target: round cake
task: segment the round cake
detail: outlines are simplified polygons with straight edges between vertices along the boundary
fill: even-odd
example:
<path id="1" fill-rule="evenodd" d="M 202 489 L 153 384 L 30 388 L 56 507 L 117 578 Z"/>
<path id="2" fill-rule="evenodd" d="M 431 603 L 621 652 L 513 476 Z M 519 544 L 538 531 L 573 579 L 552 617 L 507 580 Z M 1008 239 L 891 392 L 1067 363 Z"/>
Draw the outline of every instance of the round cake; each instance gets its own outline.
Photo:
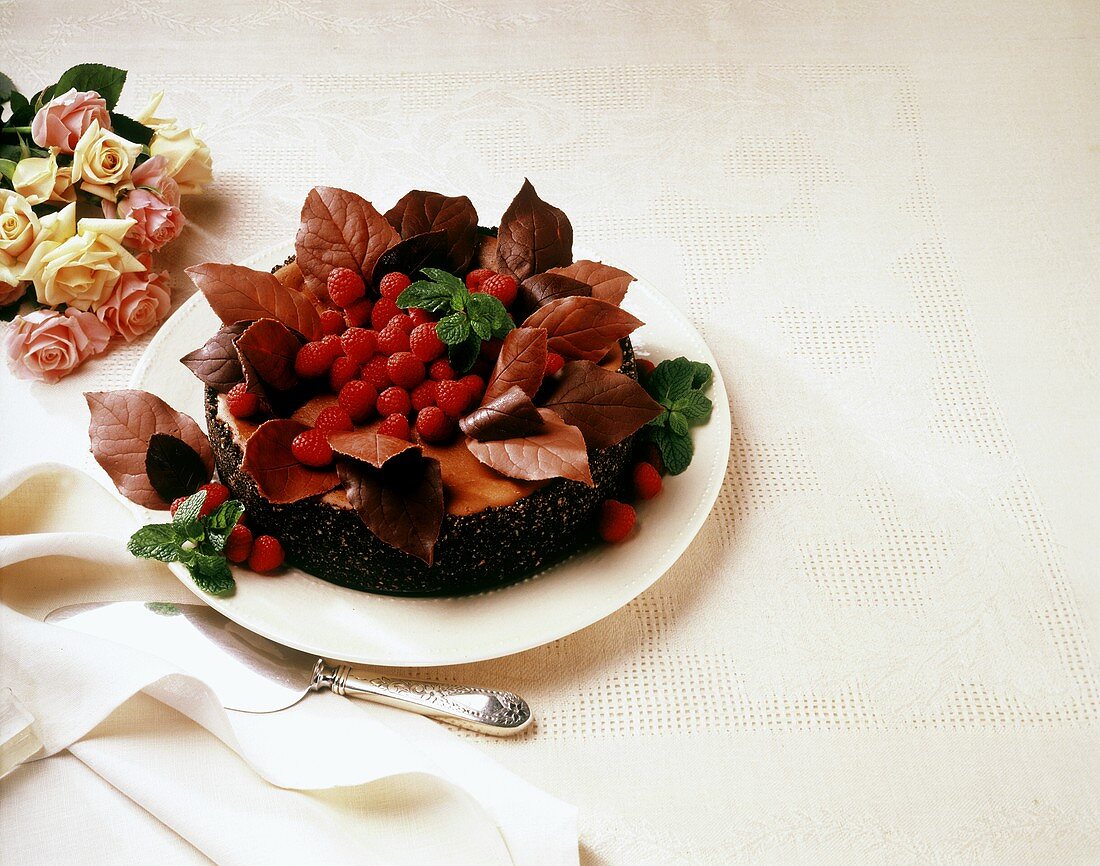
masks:
<path id="1" fill-rule="evenodd" d="M 414 190 L 383 215 L 353 192 L 316 187 L 305 201 L 294 257 L 268 274 L 233 265 L 205 264 L 187 270 L 225 325 L 201 348 L 181 359 L 206 385 L 206 420 L 219 478 L 243 504 L 250 528 L 279 538 L 289 563 L 324 580 L 358 590 L 401 595 L 451 595 L 481 591 L 523 579 L 595 541 L 600 504 L 624 494 L 636 432 L 663 410 L 641 386 L 629 334 L 642 323 L 619 307 L 632 276 L 600 262 L 573 261 L 570 221 L 526 183 L 493 230 L 480 227 L 470 199 Z"/>

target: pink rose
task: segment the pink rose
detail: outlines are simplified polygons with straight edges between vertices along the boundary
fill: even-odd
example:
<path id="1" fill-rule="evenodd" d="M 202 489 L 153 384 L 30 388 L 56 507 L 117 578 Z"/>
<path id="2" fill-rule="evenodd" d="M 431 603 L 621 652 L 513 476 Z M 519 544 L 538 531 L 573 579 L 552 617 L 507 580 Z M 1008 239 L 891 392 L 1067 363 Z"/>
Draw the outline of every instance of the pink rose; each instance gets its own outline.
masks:
<path id="1" fill-rule="evenodd" d="M 5 347 L 14 373 L 21 378 L 38 378 L 50 382 L 55 382 L 69 373 L 89 357 L 103 351 L 111 338 L 111 331 L 92 313 L 69 308 L 62 313 L 52 310 L 38 310 L 11 321 Z"/>
<path id="2" fill-rule="evenodd" d="M 170 290 L 168 286 L 168 274 L 164 271 L 156 273 L 148 269 L 151 264 L 150 256 L 141 256 L 140 260 L 148 266 L 145 272 L 123 274 L 114 290 L 97 310 L 95 315 L 114 333 L 120 334 L 127 342 L 131 342 L 151 329 L 166 316 L 170 308 Z"/>
<path id="3" fill-rule="evenodd" d="M 77 143 L 93 121 L 97 121 L 102 129 L 110 129 L 110 119 L 105 101 L 95 92 L 79 92 L 71 88 L 67 93 L 57 96 L 41 108 L 34 117 L 31 128 L 33 141 L 43 148 L 55 147 L 65 154 L 74 154 Z"/>
<path id="4" fill-rule="evenodd" d="M 147 187 L 159 193 L 162 199 L 174 206 L 179 206 L 181 194 L 177 183 L 168 172 L 169 165 L 165 157 L 157 156 L 147 160 L 132 171 L 131 180 L 134 187 Z"/>
<path id="5" fill-rule="evenodd" d="M 26 291 L 24 283 L 18 281 L 14 284 L 10 284 L 0 279 L 0 307 L 7 306 L 22 298 Z"/>
<path id="6" fill-rule="evenodd" d="M 179 208 L 180 196 L 178 185 L 166 172 L 167 162 L 164 157 L 156 157 L 146 161 L 131 173 L 131 179 L 134 189 L 119 194 L 118 202 L 103 201 L 102 206 L 106 217 L 110 219 L 135 219 L 135 224 L 128 232 L 125 239 L 129 246 L 146 252 L 158 250 L 177 236 L 187 222 Z"/>

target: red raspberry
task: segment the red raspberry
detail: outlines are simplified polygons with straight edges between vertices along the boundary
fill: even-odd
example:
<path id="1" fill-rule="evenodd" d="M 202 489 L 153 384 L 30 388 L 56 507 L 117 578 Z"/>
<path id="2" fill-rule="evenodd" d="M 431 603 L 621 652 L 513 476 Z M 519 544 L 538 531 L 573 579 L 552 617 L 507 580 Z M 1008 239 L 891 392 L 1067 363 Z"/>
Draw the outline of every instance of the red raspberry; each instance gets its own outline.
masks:
<path id="1" fill-rule="evenodd" d="M 335 310 L 324 310 L 319 316 L 323 335 L 339 335 L 346 329 L 346 323 L 343 315 Z"/>
<path id="2" fill-rule="evenodd" d="M 361 364 L 369 360 L 375 353 L 377 349 L 377 336 L 373 331 L 358 327 L 351 327 L 341 335 L 341 343 L 345 356 Z"/>
<path id="3" fill-rule="evenodd" d="M 433 362 L 430 367 L 430 378 L 437 381 L 452 380 L 456 378 L 456 374 L 448 359 L 442 358 Z"/>
<path id="4" fill-rule="evenodd" d="M 264 573 L 273 571 L 282 565 L 285 556 L 282 545 L 275 537 L 268 535 L 260 535 L 253 543 L 252 550 L 248 558 L 249 568 L 258 573 Z"/>
<path id="5" fill-rule="evenodd" d="M 512 276 L 501 274 L 493 274 L 483 280 L 477 290 L 495 297 L 506 307 L 510 307 L 517 297 L 517 282 Z"/>
<path id="6" fill-rule="evenodd" d="M 465 280 L 468 289 L 471 293 L 477 291 L 488 277 L 493 276 L 495 272 L 486 268 L 473 269 L 466 275 Z"/>
<path id="7" fill-rule="evenodd" d="M 545 375 L 553 375 L 559 372 L 563 367 L 565 362 L 563 356 L 555 352 L 548 352 L 546 360 L 545 371 Z"/>
<path id="8" fill-rule="evenodd" d="M 179 507 L 185 502 L 188 497 L 186 496 L 181 496 L 171 502 L 170 508 L 170 514 L 174 517 Z"/>
<path id="9" fill-rule="evenodd" d="M 390 357 L 387 364 L 387 370 L 390 378 L 395 385 L 410 389 L 421 383 L 425 377 L 425 365 L 408 352 L 398 352 Z"/>
<path id="10" fill-rule="evenodd" d="M 435 321 L 432 317 L 432 314 L 425 310 L 417 308 L 412 308 L 407 311 L 409 316 L 412 320 L 415 327 L 424 324 L 431 323 Z"/>
<path id="11" fill-rule="evenodd" d="M 321 410 L 314 423 L 314 428 L 325 434 L 340 432 L 349 432 L 354 429 L 352 419 L 348 411 L 339 405 L 331 405 Z M 348 383 L 343 390 L 353 383 Z"/>
<path id="12" fill-rule="evenodd" d="M 244 382 L 232 386 L 226 396 L 227 406 L 231 414 L 236 418 L 247 418 L 252 416 L 259 410 L 259 400 L 258 396 L 248 391 Z"/>
<path id="13" fill-rule="evenodd" d="M 634 466 L 632 476 L 635 493 L 640 499 L 647 500 L 652 499 L 660 493 L 662 488 L 662 481 L 661 476 L 656 467 L 647 462 L 639 462 Z"/>
<path id="14" fill-rule="evenodd" d="M 345 384 L 357 378 L 361 367 L 350 358 L 340 357 L 333 362 L 329 376 L 330 388 L 335 393 L 339 393 Z"/>
<path id="15" fill-rule="evenodd" d="M 365 293 L 365 284 L 359 274 L 347 268 L 338 267 L 333 269 L 328 276 L 326 286 L 329 297 L 334 304 L 345 309 L 363 297 Z"/>
<path id="16" fill-rule="evenodd" d="M 391 383 L 387 367 L 388 359 L 385 355 L 375 355 L 365 365 L 361 374 L 362 380 L 370 384 L 379 392 L 385 390 Z"/>
<path id="17" fill-rule="evenodd" d="M 654 372 L 655 366 L 653 362 L 648 359 L 642 358 L 636 358 L 636 363 L 639 380 L 645 380 Z"/>
<path id="18" fill-rule="evenodd" d="M 388 324 L 391 326 L 396 326 L 406 333 L 411 334 L 412 330 L 416 327 L 416 323 L 413 321 L 412 317 L 404 313 L 392 318 Z"/>
<path id="19" fill-rule="evenodd" d="M 371 323 L 373 328 L 377 331 L 381 331 L 389 322 L 394 316 L 399 315 L 401 311 L 393 300 L 388 298 L 380 298 L 375 303 L 371 315 Z"/>
<path id="20" fill-rule="evenodd" d="M 493 361 L 499 356 L 503 340 L 494 338 L 482 342 L 480 349 L 480 356 L 485 359 Z"/>
<path id="21" fill-rule="evenodd" d="M 633 507 L 613 499 L 609 499 L 602 503 L 599 520 L 599 532 L 602 539 L 609 543 L 617 543 L 625 540 L 635 525 L 636 513 Z"/>
<path id="22" fill-rule="evenodd" d="M 446 345 L 439 339 L 434 322 L 415 326 L 410 336 L 410 351 L 422 362 L 428 363 L 440 357 L 446 351 Z"/>
<path id="23" fill-rule="evenodd" d="M 349 417 L 355 423 L 362 423 L 368 419 L 374 409 L 378 396 L 376 389 L 370 383 L 360 380 L 353 380 L 346 383 L 340 390 L 338 400 L 339 406 Z"/>
<path id="24" fill-rule="evenodd" d="M 662 455 L 657 445 L 653 442 L 645 442 L 639 450 L 641 460 L 655 467 L 659 474 L 664 474 L 664 464 Z"/>
<path id="25" fill-rule="evenodd" d="M 345 311 L 346 318 L 349 325 L 355 327 L 359 327 L 367 325 L 371 323 L 373 305 L 371 301 L 367 299 L 363 299 L 348 307 Z"/>
<path id="26" fill-rule="evenodd" d="M 307 466 L 317 468 L 328 466 L 332 462 L 333 453 L 323 432 L 315 429 L 310 429 L 299 434 L 292 440 L 291 449 L 294 456 L 298 461 Z"/>
<path id="27" fill-rule="evenodd" d="M 470 403 L 473 404 L 479 401 L 484 392 L 485 386 L 485 381 L 479 376 L 472 373 L 462 377 L 459 381 L 467 390 L 470 395 Z"/>
<path id="28" fill-rule="evenodd" d="M 407 417 L 403 414 L 393 414 L 386 417 L 378 427 L 377 431 L 379 434 L 409 441 L 410 437 L 410 427 Z"/>
<path id="29" fill-rule="evenodd" d="M 401 352 L 408 352 L 410 345 L 409 333 L 402 328 L 396 317 L 379 332 L 377 342 L 379 351 L 387 355 L 391 355 Z"/>
<path id="30" fill-rule="evenodd" d="M 416 387 L 412 392 L 410 396 L 412 408 L 418 412 L 422 409 L 431 405 L 435 405 L 436 399 L 436 395 L 437 383 L 432 380 L 426 380 Z"/>
<path id="31" fill-rule="evenodd" d="M 334 359 L 329 347 L 320 341 L 313 341 L 305 344 L 299 349 L 295 358 L 295 371 L 299 376 L 308 377 L 317 377 L 325 375 L 332 365 Z"/>
<path id="32" fill-rule="evenodd" d="M 439 407 L 429 406 L 419 412 L 416 419 L 415 428 L 419 437 L 428 442 L 442 442 L 450 438 L 454 429 L 454 423 Z"/>
<path id="33" fill-rule="evenodd" d="M 380 294 L 385 298 L 395 301 L 401 293 L 406 288 L 411 284 L 411 280 L 404 274 L 397 272 L 391 272 L 382 277 L 379 287 Z"/>
<path id="34" fill-rule="evenodd" d="M 238 522 L 234 526 L 229 535 L 224 550 L 225 556 L 230 562 L 241 563 L 248 559 L 253 546 L 253 536 L 250 530 L 242 523 Z"/>
<path id="35" fill-rule="evenodd" d="M 206 496 L 200 511 L 200 515 L 205 516 L 211 514 L 229 499 L 230 495 L 230 491 L 225 485 L 215 482 L 201 485 L 196 492 L 201 491 L 206 491 Z"/>
<path id="36" fill-rule="evenodd" d="M 411 403 L 408 391 L 399 387 L 389 387 L 378 396 L 377 407 L 379 414 L 383 416 L 389 416 L 395 414 L 407 414 L 411 408 Z"/>
<path id="37" fill-rule="evenodd" d="M 462 416 L 470 401 L 470 391 L 458 381 L 449 380 L 437 383 L 436 405 L 445 412 L 448 417 L 456 419 Z"/>
<path id="38" fill-rule="evenodd" d="M 334 335 L 325 335 L 320 341 L 327 351 L 330 357 L 334 360 L 344 354 L 343 345 L 340 336 Z"/>

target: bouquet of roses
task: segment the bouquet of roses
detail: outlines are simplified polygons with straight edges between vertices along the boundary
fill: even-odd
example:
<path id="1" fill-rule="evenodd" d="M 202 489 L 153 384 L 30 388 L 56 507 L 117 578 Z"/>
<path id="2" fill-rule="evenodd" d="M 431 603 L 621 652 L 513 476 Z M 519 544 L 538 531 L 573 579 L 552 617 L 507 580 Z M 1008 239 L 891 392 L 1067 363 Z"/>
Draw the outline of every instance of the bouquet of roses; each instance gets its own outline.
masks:
<path id="1" fill-rule="evenodd" d="M 171 306 L 167 271 L 155 272 L 152 255 L 178 236 L 186 222 L 180 207 L 181 195 L 199 193 L 211 178 L 210 151 L 191 129 L 179 127 L 174 119 L 155 117 L 163 94 L 158 92 L 134 119 L 115 111 L 126 77 L 125 70 L 86 63 L 67 70 L 56 83 L 28 98 L 16 90 L 10 78 L 0 73 L 0 320 L 10 321 L 4 347 L 15 375 L 55 382 L 91 356 L 102 353 L 115 336 L 131 342 L 160 322 Z"/>

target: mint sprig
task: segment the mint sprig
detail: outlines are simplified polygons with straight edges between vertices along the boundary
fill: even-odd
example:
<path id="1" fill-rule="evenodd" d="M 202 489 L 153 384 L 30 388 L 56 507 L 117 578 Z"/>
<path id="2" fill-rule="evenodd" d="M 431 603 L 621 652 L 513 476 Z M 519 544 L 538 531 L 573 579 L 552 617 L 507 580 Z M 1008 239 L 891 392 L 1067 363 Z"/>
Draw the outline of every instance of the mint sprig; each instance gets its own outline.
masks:
<path id="1" fill-rule="evenodd" d="M 713 371 L 707 364 L 680 357 L 675 359 L 662 361 L 643 384 L 644 389 L 663 407 L 662 413 L 648 423 L 645 435 L 658 446 L 667 472 L 673 475 L 681 474 L 691 462 L 694 452 L 690 428 L 695 425 L 704 423 L 709 417 L 713 407 L 712 401 L 703 393 L 709 386 L 713 378 Z"/>
<path id="2" fill-rule="evenodd" d="M 206 491 L 200 490 L 181 503 L 171 523 L 145 525 L 132 535 L 127 545 L 128 551 L 136 557 L 156 560 L 168 563 L 179 562 L 184 564 L 198 587 L 211 595 L 224 596 L 233 594 L 235 583 L 223 552 L 230 533 L 245 511 L 239 500 L 229 500 L 209 515 L 203 516 L 201 510 L 206 498 Z"/>
<path id="3" fill-rule="evenodd" d="M 420 272 L 428 278 L 412 283 L 398 297 L 396 303 L 402 309 L 418 308 L 437 314 L 444 314 L 436 326 L 436 333 L 448 349 L 449 360 L 457 372 L 465 373 L 472 367 L 478 356 L 483 341 L 502 338 L 515 327 L 506 309 L 499 299 L 486 293 L 470 293 L 463 280 L 445 271 L 433 268 L 425 268 Z"/>

